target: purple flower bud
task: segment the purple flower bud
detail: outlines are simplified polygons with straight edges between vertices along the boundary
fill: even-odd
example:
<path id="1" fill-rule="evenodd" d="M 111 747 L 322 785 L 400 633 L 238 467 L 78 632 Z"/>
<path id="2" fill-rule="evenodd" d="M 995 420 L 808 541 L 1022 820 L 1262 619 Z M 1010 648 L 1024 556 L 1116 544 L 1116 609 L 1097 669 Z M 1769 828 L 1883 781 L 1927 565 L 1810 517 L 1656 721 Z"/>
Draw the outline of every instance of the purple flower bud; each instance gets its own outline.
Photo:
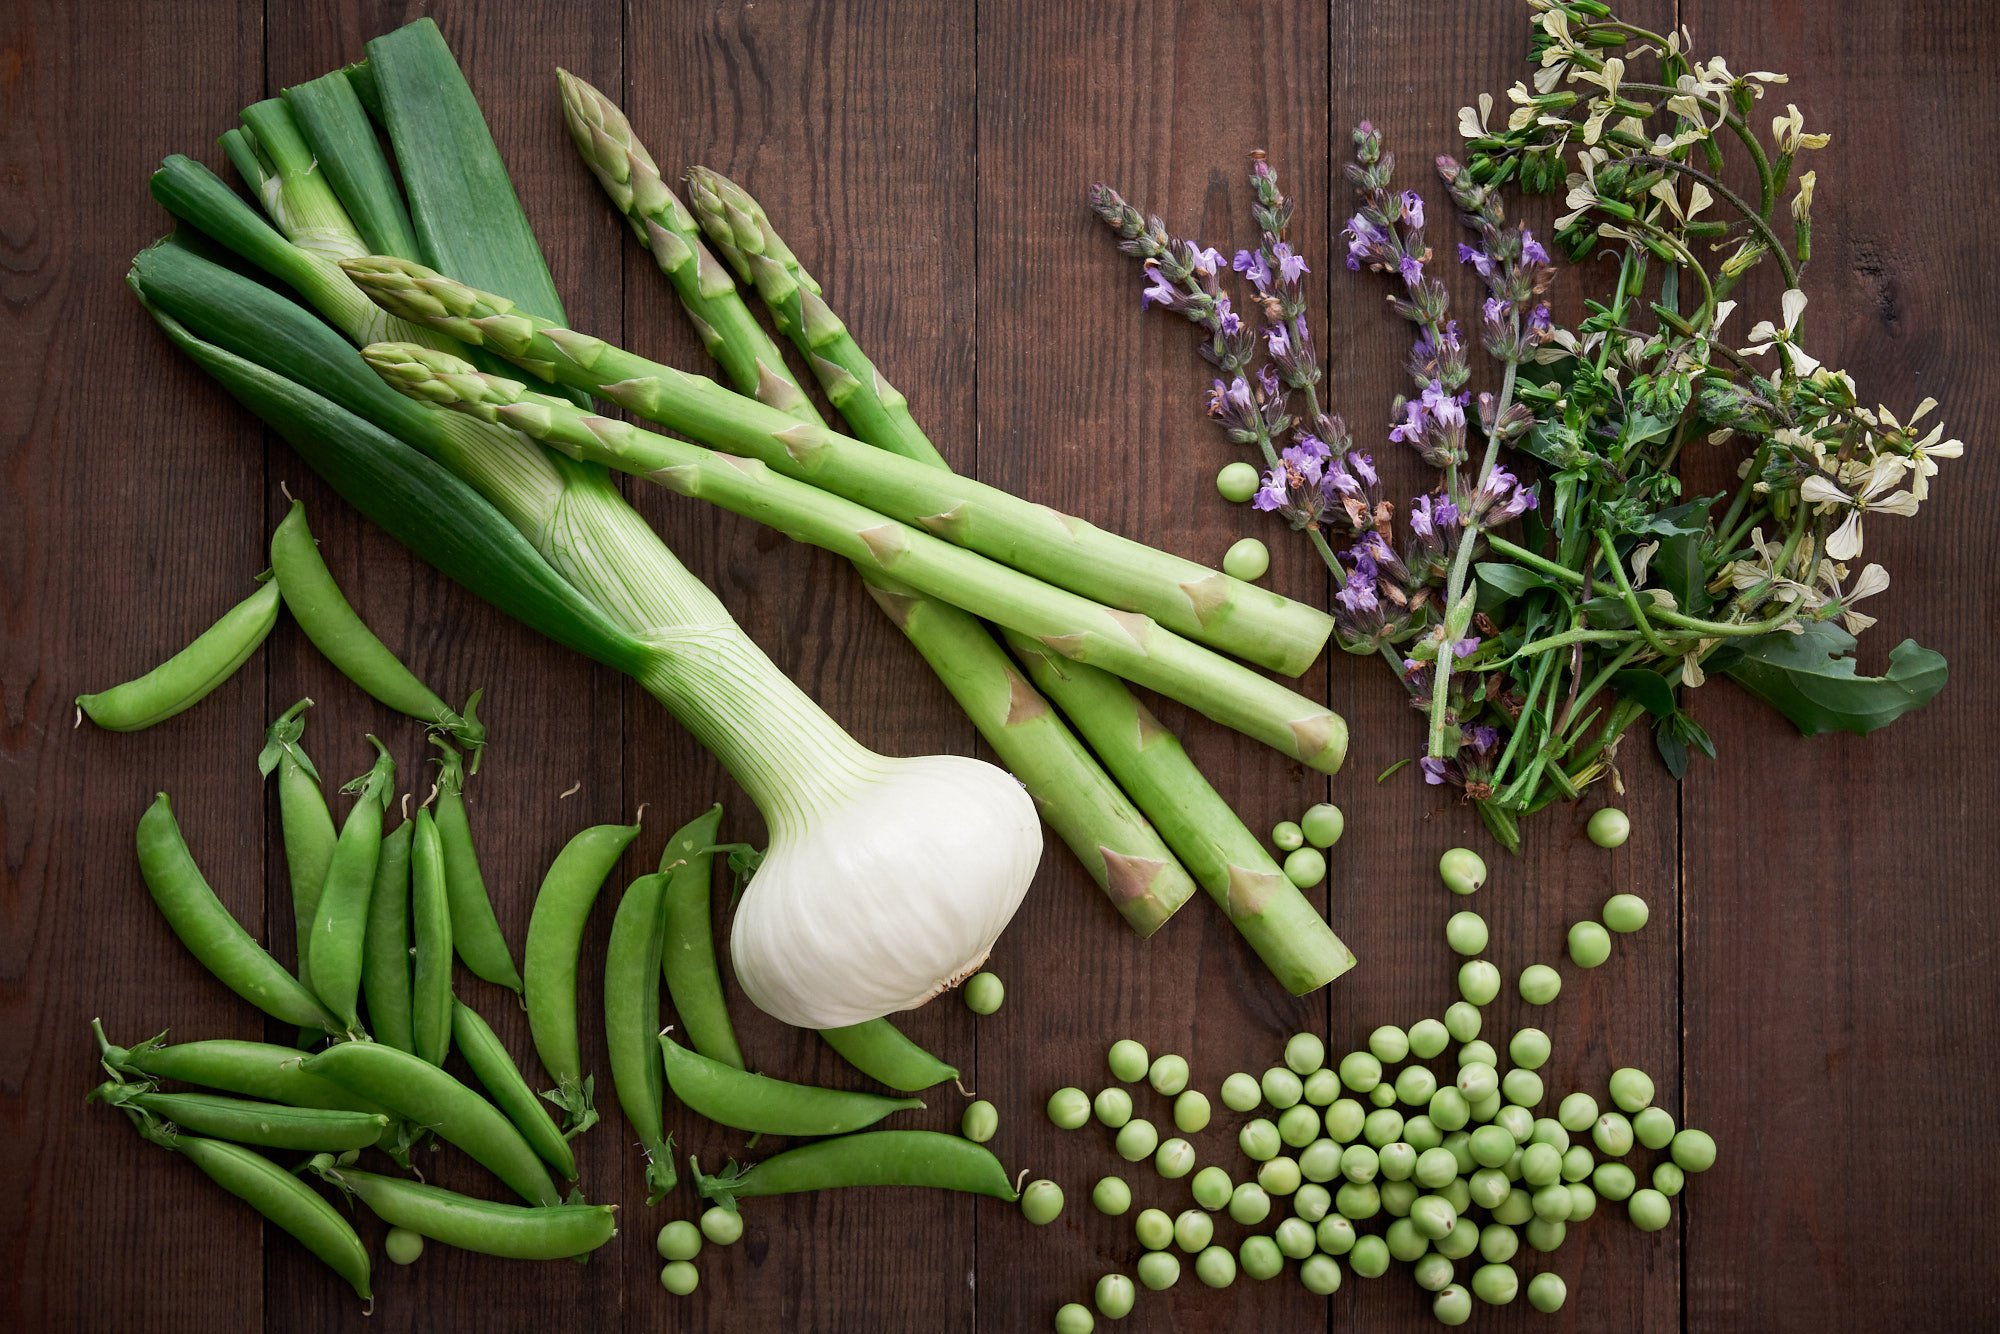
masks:
<path id="1" fill-rule="evenodd" d="M 1423 279 L 1423 262 L 1414 255 L 1404 254 L 1398 264 L 1398 271 L 1406 283 L 1413 286 Z"/>
<path id="2" fill-rule="evenodd" d="M 1180 294 L 1174 284 L 1169 281 L 1156 265 L 1148 265 L 1145 272 L 1151 285 L 1142 293 L 1142 309 L 1149 307 L 1156 300 L 1165 308 L 1171 310 L 1176 307 Z"/>
<path id="3" fill-rule="evenodd" d="M 1439 758 L 1424 755 L 1419 762 L 1425 781 L 1428 785 L 1444 785 L 1447 777 L 1447 762 Z"/>
<path id="4" fill-rule="evenodd" d="M 1283 325 L 1271 325 L 1265 332 L 1268 354 L 1274 361 L 1283 362 L 1290 357 L 1292 349 L 1288 332 Z"/>
<path id="5" fill-rule="evenodd" d="M 1401 196 L 1402 218 L 1410 227 L 1420 229 L 1425 226 L 1424 204 L 1420 195 L 1412 190 L 1403 192 Z"/>
<path id="6" fill-rule="evenodd" d="M 1490 278 L 1493 272 L 1493 261 L 1485 251 L 1460 241 L 1457 248 L 1457 256 L 1460 264 L 1471 264 L 1482 278 Z"/>

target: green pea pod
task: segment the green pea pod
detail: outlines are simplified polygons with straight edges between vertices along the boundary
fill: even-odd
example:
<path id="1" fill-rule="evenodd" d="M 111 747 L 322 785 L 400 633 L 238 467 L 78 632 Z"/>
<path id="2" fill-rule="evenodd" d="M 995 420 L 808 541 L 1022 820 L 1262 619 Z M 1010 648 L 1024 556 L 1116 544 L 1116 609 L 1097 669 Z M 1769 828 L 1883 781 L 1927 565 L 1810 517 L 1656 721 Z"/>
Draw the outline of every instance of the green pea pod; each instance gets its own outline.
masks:
<path id="1" fill-rule="evenodd" d="M 141 1133 L 149 1140 L 184 1156 L 223 1188 L 249 1204 L 315 1254 L 351 1286 L 363 1300 L 371 1300 L 369 1255 L 352 1228 L 331 1204 L 291 1173 L 250 1149 L 212 1139 L 174 1133 L 160 1126 L 142 1124 Z"/>
<path id="2" fill-rule="evenodd" d="M 140 869 L 152 897 L 178 938 L 210 972 L 245 1000 L 282 1022 L 332 1031 L 340 1027 L 339 1021 L 243 929 L 211 889 L 187 848 L 165 793 L 160 793 L 140 820 L 136 840 Z"/>
<path id="3" fill-rule="evenodd" d="M 956 1135 L 920 1130 L 867 1131 L 806 1144 L 741 1169 L 732 1164 L 725 1173 L 708 1177 L 695 1168 L 700 1195 L 730 1207 L 737 1198 L 772 1196 L 858 1186 L 927 1187 L 982 1194 L 1011 1201 L 1019 1197 L 1001 1163 L 985 1147 Z"/>
<path id="4" fill-rule="evenodd" d="M 374 1042 L 342 1042 L 306 1059 L 302 1067 L 382 1106 L 392 1114 L 429 1129 L 466 1152 L 532 1204 L 552 1205 L 560 1201 L 555 1185 L 532 1147 L 494 1104 L 446 1072 L 420 1058 Z"/>
<path id="5" fill-rule="evenodd" d="M 280 601 L 275 581 L 267 579 L 254 593 L 235 606 L 184 648 L 143 675 L 101 692 L 77 696 L 76 706 L 100 728 L 128 733 L 150 727 L 194 705 L 231 677 L 266 638 L 276 622 Z"/>
<path id="6" fill-rule="evenodd" d="M 144 1084 L 110 1083 L 102 1086 L 92 1096 L 116 1106 L 138 1108 L 183 1131 L 242 1144 L 287 1150 L 343 1152 L 375 1145 L 391 1127 L 390 1118 L 383 1114 L 300 1107 L 199 1093 L 161 1093 Z"/>
<path id="7" fill-rule="evenodd" d="M 917 1092 L 958 1078 L 959 1072 L 914 1042 L 884 1018 L 835 1029 L 820 1030 L 820 1036 L 854 1068 L 880 1083 L 903 1092 Z"/>
<path id="8" fill-rule="evenodd" d="M 303 980 L 309 976 L 308 960 L 312 926 L 319 899 L 337 841 L 336 831 L 319 785 L 319 774 L 300 744 L 304 724 L 302 713 L 313 704 L 306 698 L 291 707 L 269 726 L 258 762 L 263 776 L 278 775 L 282 837 L 293 902 L 297 944 L 297 975 Z"/>
<path id="9" fill-rule="evenodd" d="M 740 1070 L 693 1052 L 664 1034 L 660 1037 L 666 1080 L 674 1095 L 691 1110 L 721 1125 L 751 1132 L 790 1136 L 830 1136 L 862 1129 L 897 1111 L 924 1108 L 921 1099 L 900 1099 L 798 1084 Z"/>
<path id="10" fill-rule="evenodd" d="M 662 965 L 667 987 L 681 1027 L 692 1048 L 707 1058 L 741 1070 L 745 1064 L 726 1005 L 715 948 L 711 912 L 714 848 L 723 808 L 718 804 L 670 837 L 661 864 L 669 876 L 664 893 L 664 934 Z"/>
<path id="11" fill-rule="evenodd" d="M 169 1045 L 163 1034 L 128 1048 L 110 1045 L 99 1021 L 92 1021 L 105 1068 L 120 1074 L 177 1081 L 291 1106 L 381 1114 L 385 1108 L 300 1068 L 304 1057 L 296 1049 L 268 1043 L 218 1038 Z"/>
<path id="12" fill-rule="evenodd" d="M 406 820 L 383 838 L 369 908 L 362 958 L 361 989 L 367 1005 L 369 1025 L 376 1039 L 404 1051 L 414 1051 L 410 942 L 411 862 L 414 822 Z"/>
<path id="13" fill-rule="evenodd" d="M 511 1259 L 560 1259 L 584 1256 L 616 1236 L 614 1205 L 566 1204 L 533 1208 L 476 1199 L 428 1185 L 333 1164 L 329 1159 L 317 1158 L 308 1166 L 328 1181 L 350 1191 L 383 1221 L 456 1248 Z"/>
<path id="14" fill-rule="evenodd" d="M 647 1157 L 648 1204 L 657 1203 L 677 1182 L 672 1140 L 664 1131 L 662 1060 L 656 1039 L 660 1028 L 660 968 L 663 893 L 667 875 L 656 873 L 637 878 L 624 892 L 614 917 L 607 948 L 605 972 L 605 1024 L 613 1090 Z"/>
<path id="15" fill-rule="evenodd" d="M 473 716 L 480 692 L 474 691 L 462 714 L 449 708 L 428 686 L 424 685 L 358 616 L 330 574 L 306 523 L 301 502 L 296 501 L 274 532 L 271 544 L 272 567 L 283 601 L 310 640 L 342 674 L 380 702 L 404 714 L 445 730 L 477 757 L 486 740 L 486 729 Z"/>
<path id="16" fill-rule="evenodd" d="M 566 1179 L 575 1180 L 577 1172 L 569 1144 L 496 1035 L 482 1017 L 462 1003 L 455 1003 L 453 1025 L 454 1043 L 491 1099 L 506 1115 L 539 1157 Z"/>
<path id="17" fill-rule="evenodd" d="M 486 981 L 521 993 L 523 985 L 492 907 L 473 844 L 462 793 L 465 775 L 458 752 L 440 738 L 431 738 L 443 753 L 437 785 L 435 818 L 444 856 L 445 884 L 451 918 L 454 948 L 470 970 Z"/>
<path id="18" fill-rule="evenodd" d="M 442 1066 L 450 1046 L 452 1009 L 452 925 L 448 905 L 443 857 L 435 822 L 428 808 L 420 808 L 414 822 L 411 859 L 412 874 L 411 931 L 413 962 L 411 1024 L 414 1054 L 434 1065 Z"/>
<path id="19" fill-rule="evenodd" d="M 564 1134 L 571 1138 L 596 1122 L 597 1114 L 592 1103 L 592 1081 L 583 1074 L 578 1033 L 576 977 L 583 934 L 588 916 L 606 878 L 640 830 L 637 825 L 600 825 L 584 829 L 569 840 L 549 868 L 538 891 L 527 932 L 523 960 L 524 997 L 534 1044 L 543 1067 L 557 1086 L 541 1096 L 565 1110 Z"/>
<path id="20" fill-rule="evenodd" d="M 386 747 L 371 734 L 378 756 L 371 769 L 342 790 L 360 793 L 340 832 L 314 917 L 309 955 L 309 979 L 316 994 L 344 1023 L 349 1034 L 360 1031 L 358 1007 L 369 906 L 381 852 L 383 818 L 393 792 L 395 764 Z"/>

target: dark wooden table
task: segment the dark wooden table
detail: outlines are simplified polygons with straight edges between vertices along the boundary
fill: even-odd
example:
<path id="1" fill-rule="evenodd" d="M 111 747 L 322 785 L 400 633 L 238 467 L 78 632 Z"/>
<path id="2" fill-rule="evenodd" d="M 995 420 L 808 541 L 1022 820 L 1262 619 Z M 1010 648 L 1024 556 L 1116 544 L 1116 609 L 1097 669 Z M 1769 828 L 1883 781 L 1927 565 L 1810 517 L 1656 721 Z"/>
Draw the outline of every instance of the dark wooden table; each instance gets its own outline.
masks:
<path id="1" fill-rule="evenodd" d="M 590 1196 L 623 1204 L 623 1235 L 589 1266 L 513 1264 L 435 1249 L 409 1271 L 382 1265 L 372 1329 L 1033 1330 L 1135 1253 L 1128 1226 L 1089 1209 L 1090 1182 L 1117 1166 L 1102 1133 L 1061 1134 L 1040 1113 L 1052 1088 L 1102 1083 L 1104 1045 L 1122 1035 L 1188 1056 L 1201 1086 L 1272 1063 L 1293 1030 L 1329 1031 L 1338 1051 L 1379 1025 L 1437 1013 L 1454 993 L 1434 858 L 1454 842 L 1485 848 L 1495 874 L 1480 899 L 1503 971 L 1560 956 L 1564 928 L 1616 889 L 1648 896 L 1655 923 L 1535 1018 L 1554 1034 L 1551 1089 L 1596 1088 L 1620 1064 L 1654 1071 L 1665 1104 L 1716 1134 L 1723 1157 L 1656 1236 L 1607 1207 L 1548 1260 L 1572 1285 L 1562 1317 L 1481 1310 L 1478 1328 L 1962 1330 L 1994 1323 L 1995 1156 L 1982 1147 L 1996 1090 L 1995 807 L 1987 763 L 2000 685 L 1987 660 L 1999 599 L 1986 425 L 2000 406 L 1990 236 L 2000 11 L 1986 5 L 1630 0 L 1631 17 L 1686 25 L 1735 67 L 1792 71 L 1762 109 L 1793 101 L 1825 132 L 1811 291 L 1818 348 L 1898 409 L 1934 393 L 1969 446 L 1919 520 L 1871 523 L 1867 553 L 1895 573 L 1866 661 L 1909 634 L 1949 655 L 1955 677 L 1936 705 L 1875 738 L 1805 740 L 1724 682 L 1691 702 L 1723 751 L 1676 788 L 1638 734 L 1621 759 L 1634 837 L 1609 855 L 1580 836 L 1601 794 L 1535 821 L 1518 860 L 1493 850 L 1466 809 L 1387 766 L 1419 748 L 1419 727 L 1377 664 L 1334 655 L 1305 680 L 1352 722 L 1351 761 L 1331 784 L 1174 709 L 1163 713 L 1254 828 L 1332 796 L 1349 814 L 1323 905 L 1363 963 L 1331 990 L 1287 1000 L 1203 901 L 1141 945 L 1058 847 L 993 962 L 1010 996 L 990 1020 L 947 998 L 907 1022 L 1002 1111 L 1001 1156 L 1064 1184 L 1071 1207 L 1045 1230 L 995 1202 L 909 1192 L 831 1194 L 750 1208 L 746 1244 L 705 1258 L 699 1294 L 676 1300 L 657 1287 L 652 1232 L 692 1199 L 649 1211 L 623 1126 L 607 1123 L 579 1142 Z M 650 806 L 629 875 L 676 822 L 730 790 L 719 770 L 648 698 L 472 602 L 365 525 L 161 339 L 120 282 L 129 255 L 164 229 L 144 176 L 169 151 L 222 163 L 212 141 L 245 104 L 348 60 L 414 7 L 263 0 L 138 5 L 25 0 L 0 21 L 0 236 L 5 344 L 1 811 L 0 1113 L 13 1203 L 0 1220 L 0 1324 L 26 1329 L 362 1329 L 352 1297 L 296 1245 L 81 1097 L 96 1077 L 86 1023 L 101 1015 L 115 1038 L 261 1035 L 262 1025 L 179 949 L 143 895 L 128 841 L 146 799 L 165 787 L 221 894 L 264 939 L 291 939 L 272 799 L 253 766 L 264 721 L 303 694 L 317 699 L 307 742 L 330 778 L 365 766 L 364 731 L 382 731 L 418 783 L 419 734 L 342 683 L 289 626 L 201 709 L 131 738 L 71 728 L 71 697 L 145 667 L 245 591 L 290 484 L 351 596 L 421 674 L 455 692 L 484 683 L 496 747 L 474 790 L 476 828 L 504 923 L 518 943 L 541 869 L 568 833 Z M 1457 107 L 1520 76 L 1526 12 L 1517 2 L 1277 4 L 676 4 L 575 1 L 434 7 L 487 111 L 577 325 L 698 368 L 699 344 L 565 142 L 551 75 L 558 62 L 615 92 L 669 170 L 706 162 L 753 187 L 960 469 L 1187 555 L 1212 560 L 1250 523 L 1210 486 L 1229 449 L 1201 418 L 1187 331 L 1139 309 L 1135 276 L 1083 208 L 1084 187 L 1103 178 L 1226 250 L 1246 240 L 1245 153 L 1264 146 L 1297 194 L 1336 403 L 1377 448 L 1407 339 L 1370 283 L 1327 261 L 1350 122 L 1374 117 L 1412 166 L 1454 145 Z M 889 752 L 979 749 L 970 728 L 836 560 L 652 490 L 633 497 L 773 656 L 865 741 Z M 1426 1301 L 1402 1270 L 1322 1300 L 1283 1280 L 1142 1296 L 1134 1328 L 1427 1327 Z M 794 1079 L 857 1082 L 815 1038 L 766 1022 L 735 998 L 754 1062 Z M 1304 546 L 1273 532 L 1276 588 L 1323 602 L 1327 583 Z M 498 992 L 464 983 L 531 1070 L 524 1019 Z M 682 1144 L 712 1166 L 741 1144 L 680 1116 Z M 438 1154 L 435 1178 L 483 1190 L 469 1162 Z M 952 1128 L 961 1100 L 947 1090 L 917 1121 Z M 1143 1203 L 1185 1193 L 1133 1169 Z M 1200 1143 L 1233 1159 L 1228 1115 Z M 1527 1020 L 1503 1000 L 1490 1028 Z M 757 835 L 739 796 L 731 827 Z"/>

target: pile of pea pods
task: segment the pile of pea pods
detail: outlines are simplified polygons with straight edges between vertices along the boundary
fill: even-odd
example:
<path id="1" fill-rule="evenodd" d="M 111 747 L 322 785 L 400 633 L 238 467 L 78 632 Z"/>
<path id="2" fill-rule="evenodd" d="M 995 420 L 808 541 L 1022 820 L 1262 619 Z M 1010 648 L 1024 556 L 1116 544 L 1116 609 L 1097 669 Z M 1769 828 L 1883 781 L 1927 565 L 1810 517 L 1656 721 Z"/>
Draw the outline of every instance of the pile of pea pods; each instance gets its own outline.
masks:
<path id="1" fill-rule="evenodd" d="M 1641 1070 L 1623 1067 L 1610 1075 L 1607 1107 L 1589 1092 L 1571 1092 L 1552 1108 L 1541 1072 L 1552 1052 L 1546 1032 L 1526 1026 L 1507 1038 L 1505 1074 L 1495 1044 L 1481 1039 L 1482 1010 L 1500 994 L 1500 972 L 1480 955 L 1488 944 L 1484 919 L 1468 909 L 1451 917 L 1446 936 L 1454 952 L 1470 957 L 1458 972 L 1459 998 L 1438 1018 L 1376 1028 L 1363 1047 L 1332 1060 L 1320 1036 L 1299 1032 L 1285 1044 L 1282 1062 L 1257 1075 L 1235 1072 L 1222 1081 L 1216 1097 L 1239 1116 L 1234 1163 L 1202 1165 L 1194 1139 L 1211 1124 L 1213 1107 L 1178 1054 L 1153 1055 L 1135 1039 L 1119 1039 L 1106 1052 L 1111 1082 L 1093 1095 L 1078 1087 L 1059 1088 L 1046 1105 L 1055 1126 L 1076 1131 L 1094 1122 L 1112 1133 L 1117 1156 L 1170 1184 L 1186 1180 L 1187 1199 L 1174 1201 L 1175 1185 L 1131 1217 L 1139 1252 L 1132 1271 L 1103 1274 L 1089 1301 L 1064 1304 L 1053 1319 L 1057 1334 L 1090 1334 L 1100 1318 L 1121 1321 L 1135 1310 L 1141 1289 L 1161 1293 L 1181 1281 L 1185 1256 L 1198 1281 L 1214 1289 L 1276 1278 L 1293 1262 L 1299 1283 L 1316 1296 L 1338 1292 L 1346 1273 L 1372 1280 L 1405 1263 L 1443 1325 L 1466 1324 L 1477 1302 L 1501 1307 L 1523 1294 L 1535 1310 L 1555 1313 L 1568 1301 L 1568 1282 L 1551 1266 L 1523 1278 L 1534 1255 L 1552 1255 L 1602 1201 L 1622 1203 L 1632 1224 L 1649 1233 L 1666 1228 L 1688 1177 L 1714 1165 L 1715 1140 L 1654 1103 L 1655 1082 Z M 1607 961 L 1610 933 L 1638 932 L 1648 919 L 1644 901 L 1623 893 L 1608 900 L 1599 921 L 1579 922 L 1567 935 L 1572 962 L 1587 970 Z M 1486 883 L 1486 868 L 1475 852 L 1455 847 L 1440 858 L 1440 877 L 1453 893 L 1470 896 Z M 1125 1217 L 1135 1206 L 1134 1184 L 1115 1172 L 1095 1182 L 1089 1197 L 1102 1214 Z M 1539 963 L 1522 970 L 1518 989 L 1531 1005 L 1549 1004 L 1561 987 L 1555 970 Z M 1591 817 L 1588 836 L 1601 847 L 1618 847 L 1630 831 L 1624 813 L 1606 809 Z M 1166 1104 L 1175 1134 L 1168 1137 L 1133 1102 L 1148 1089 Z M 1046 1224 L 1061 1212 L 1061 1188 L 1047 1187 L 1029 1219 Z M 1628 1157 L 1635 1147 L 1660 1154 L 1645 1185 Z M 1448 1083 L 1428 1065 L 1454 1048 Z M 1219 1221 L 1242 1230 L 1234 1246 L 1218 1238 Z"/>

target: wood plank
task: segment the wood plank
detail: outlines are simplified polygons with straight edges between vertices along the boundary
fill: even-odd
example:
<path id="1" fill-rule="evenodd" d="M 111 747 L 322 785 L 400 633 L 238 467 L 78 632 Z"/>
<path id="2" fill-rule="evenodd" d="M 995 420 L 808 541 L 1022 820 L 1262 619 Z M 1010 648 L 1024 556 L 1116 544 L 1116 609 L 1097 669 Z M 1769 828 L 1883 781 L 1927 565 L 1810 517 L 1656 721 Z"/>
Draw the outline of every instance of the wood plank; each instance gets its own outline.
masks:
<path id="1" fill-rule="evenodd" d="M 1903 417 L 1926 394 L 1942 400 L 1941 419 L 1971 447 L 1935 479 L 1930 502 L 1915 519 L 1880 518 L 1867 525 L 1865 559 L 1885 565 L 1896 583 L 1867 608 L 1883 619 L 1861 639 L 1863 671 L 1880 672 L 1889 648 L 1908 636 L 1947 655 L 1953 681 L 1930 708 L 1874 736 L 1802 739 L 1766 707 L 1727 686 L 1701 691 L 1700 713 L 1723 752 L 1686 785 L 1686 1116 L 1714 1133 L 1724 1157 L 1689 1189 L 1687 1318 L 1691 1328 L 1976 1328 L 1993 1324 L 1996 1299 L 1979 1285 L 1931 1282 L 1941 1257 L 1972 1257 L 1986 1231 L 1950 1226 L 1992 1192 L 1998 1168 L 1982 1155 L 1942 1172 L 1925 1150 L 1974 1134 L 1977 1102 L 1927 1093 L 1982 1080 L 2000 984 L 1982 962 L 1996 929 L 1991 795 L 1975 777 L 1984 761 L 1981 720 L 2000 700 L 1989 652 L 1995 542 L 1987 515 L 1996 475 L 1978 426 L 1997 391 L 1989 251 L 1978 192 L 1961 165 L 1989 153 L 1997 118 L 1987 91 L 2000 24 L 1993 9 L 1934 2 L 1846 11 L 1839 23 L 1817 23 L 1799 6 L 1750 7 L 1685 0 L 1697 50 L 1726 52 L 1732 67 L 1791 71 L 1757 111 L 1766 120 L 1792 101 L 1832 143 L 1803 163 L 1818 172 L 1807 322 L 1814 352 L 1853 371 L 1863 403 L 1883 402 Z M 1761 272 L 1736 321 L 1774 314 L 1778 282 Z"/>

